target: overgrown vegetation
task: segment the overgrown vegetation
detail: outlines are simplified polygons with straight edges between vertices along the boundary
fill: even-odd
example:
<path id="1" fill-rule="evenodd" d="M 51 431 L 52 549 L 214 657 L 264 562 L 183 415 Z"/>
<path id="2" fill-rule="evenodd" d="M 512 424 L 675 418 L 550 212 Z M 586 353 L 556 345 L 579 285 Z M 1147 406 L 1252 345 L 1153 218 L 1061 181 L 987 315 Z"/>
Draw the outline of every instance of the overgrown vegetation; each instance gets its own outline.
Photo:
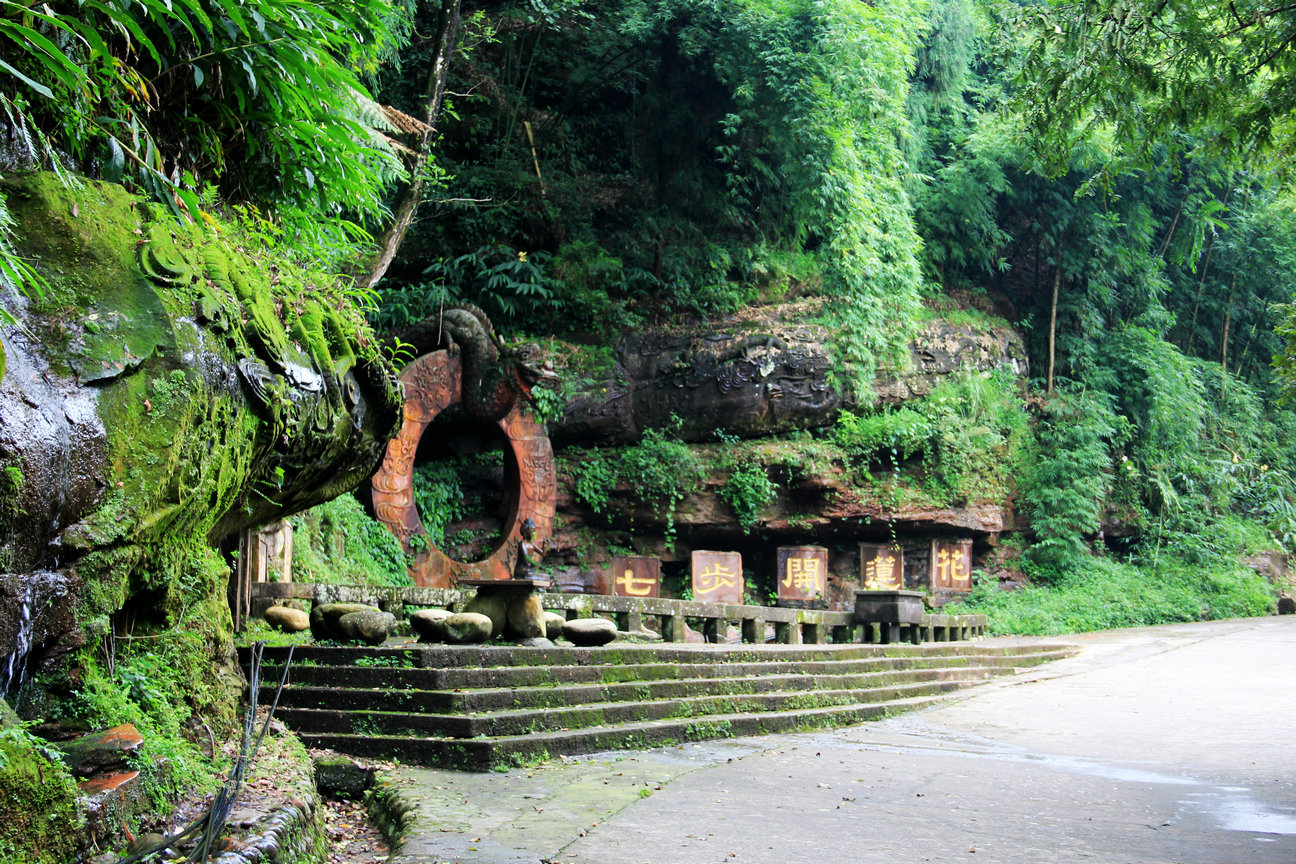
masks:
<path id="1" fill-rule="evenodd" d="M 590 453 L 574 466 L 576 495 L 597 513 L 605 512 L 614 491 L 620 486 L 624 486 L 635 504 L 648 509 L 652 518 L 663 520 L 667 546 L 673 542 L 675 507 L 691 492 L 697 488 L 701 478 L 701 465 L 687 445 L 672 439 L 660 430 L 646 430 L 641 443 L 618 451 Z M 635 517 L 633 513 L 628 516 L 633 523 Z"/>
<path id="2" fill-rule="evenodd" d="M 723 446 L 720 457 L 716 461 L 716 469 L 728 473 L 725 482 L 719 491 L 720 496 L 734 513 L 741 528 L 749 534 L 758 524 L 761 511 L 776 499 L 779 487 L 769 478 L 767 468 L 758 461 L 751 450 L 740 446 L 737 439 L 720 433 L 720 438 Z"/>
<path id="3" fill-rule="evenodd" d="M 924 20 L 917 2 L 869 6 L 843 0 L 817 3 L 735 0 L 587 3 L 565 0 L 555 3 L 506 2 L 487 6 L 466 27 L 463 58 L 452 68 L 453 116 L 438 154 L 446 182 L 426 208 L 437 215 L 414 230 L 395 271 L 390 295 L 392 317 L 416 298 L 420 316 L 454 293 L 493 312 L 507 329 L 520 325 L 602 342 L 622 327 L 679 315 L 729 313 L 764 293 L 778 295 L 794 286 L 842 298 L 834 323 L 842 380 L 863 391 L 879 361 L 899 359 L 919 305 L 918 238 L 912 226 L 896 132 L 905 130 L 906 80 Z M 406 77 L 384 76 L 382 93 L 400 108 L 414 103 L 420 92 Z"/>
<path id="4" fill-rule="evenodd" d="M 1267 543 L 1235 520 L 1224 520 L 1211 526 L 1211 541 L 1199 535 L 1178 535 L 1165 544 L 1142 550 L 1128 560 L 1087 556 L 1074 559 L 1064 568 L 1050 569 L 1042 565 L 1026 565 L 1032 584 L 1009 593 L 1000 589 L 996 578 L 982 575 L 976 579 L 974 592 L 962 603 L 946 607 L 951 612 L 981 612 L 989 615 L 991 632 L 1047 635 L 1113 628 L 1269 614 L 1273 604 L 1273 585 L 1237 559 L 1240 553 Z"/>
<path id="5" fill-rule="evenodd" d="M 342 496 L 288 518 L 294 530 L 292 565 L 292 580 L 325 584 L 360 584 L 382 586 L 406 586 L 412 584 L 408 572 L 408 561 L 399 541 L 385 526 L 368 516 L 359 502 L 351 494 Z"/>
<path id="6" fill-rule="evenodd" d="M 43 741 L 30 734 L 16 720 L 0 720 L 0 784 L 0 859 L 17 864 L 60 864 L 75 858 L 79 843 L 76 829 L 80 820 L 76 802 L 79 791 L 67 770 L 52 759 Z"/>
<path id="7" fill-rule="evenodd" d="M 903 464 L 919 461 L 922 487 L 931 502 L 948 504 L 1003 499 L 1012 491 L 1010 476 L 1021 461 L 1032 432 L 1014 377 L 1003 368 L 990 372 L 962 372 L 934 388 L 928 396 L 908 402 L 904 406 L 862 415 L 843 411 L 833 431 L 834 440 L 867 472 L 898 475 Z"/>

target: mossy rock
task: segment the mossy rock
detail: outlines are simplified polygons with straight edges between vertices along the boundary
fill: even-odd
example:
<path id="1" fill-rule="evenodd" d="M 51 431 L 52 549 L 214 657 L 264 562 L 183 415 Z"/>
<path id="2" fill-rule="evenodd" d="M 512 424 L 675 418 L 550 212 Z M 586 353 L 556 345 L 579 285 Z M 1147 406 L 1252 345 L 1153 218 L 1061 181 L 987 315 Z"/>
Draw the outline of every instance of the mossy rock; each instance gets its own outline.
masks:
<path id="1" fill-rule="evenodd" d="M 180 224 L 166 211 L 111 184 L 89 182 L 71 191 L 50 174 L 5 173 L 0 190 L 14 218 L 13 245 L 48 284 L 39 298 L 0 297 L 31 338 L 5 338 L 5 368 L 0 387 L 0 569 L 20 580 L 0 606 L 0 633 L 12 632 L 28 607 L 33 648 L 23 668 L 30 671 L 15 706 L 24 718 L 65 710 L 98 725 L 137 721 L 155 755 L 173 755 L 174 779 L 147 777 L 159 800 L 212 771 L 186 736 L 186 723 L 222 737 L 234 729 L 243 681 L 234 659 L 227 589 L 237 534 L 338 496 L 369 477 L 402 417 L 399 384 L 341 279 L 262 242 L 238 225 Z M 43 827 L 9 817 L 0 803 L 0 860 L 24 860 L 4 846 L 10 824 L 44 837 Z M 105 638 L 113 631 L 136 637 L 117 651 L 117 676 L 104 672 Z M 39 577 L 62 580 L 58 602 L 27 596 Z M 59 831 L 52 829 L 43 860 L 73 860 Z M 24 790 L 27 814 L 62 812 Z M 35 755 L 22 758 L 44 771 L 50 795 L 52 771 Z"/>
<path id="2" fill-rule="evenodd" d="M 0 821 L 0 860 L 22 862 L 26 864 L 63 864 L 76 859 L 79 842 L 79 820 L 76 801 L 78 794 L 77 786 L 67 771 L 21 740 L 0 740 Z"/>

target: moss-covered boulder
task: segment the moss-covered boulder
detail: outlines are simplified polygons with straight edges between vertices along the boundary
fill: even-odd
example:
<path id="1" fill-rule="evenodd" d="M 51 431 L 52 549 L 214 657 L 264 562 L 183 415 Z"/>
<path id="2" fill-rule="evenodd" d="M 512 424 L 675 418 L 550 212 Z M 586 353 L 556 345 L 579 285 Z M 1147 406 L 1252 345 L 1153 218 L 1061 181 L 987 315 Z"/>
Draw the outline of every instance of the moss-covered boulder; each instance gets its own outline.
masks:
<path id="1" fill-rule="evenodd" d="M 0 290 L 0 301 L 21 323 L 0 328 L 6 364 L 0 383 L 0 594 L 0 668 L 15 672 L 0 684 L 23 716 L 45 716 L 61 699 L 99 724 L 138 718 L 107 716 L 139 709 L 146 740 L 190 726 L 232 725 L 240 682 L 230 645 L 227 587 L 238 532 L 331 499 L 371 475 L 400 419 L 399 381 L 374 342 L 346 282 L 269 247 L 255 222 L 178 224 L 167 211 L 109 184 L 91 183 L 70 190 L 50 174 L 6 175 L 0 189 L 16 221 L 14 244 L 46 282 L 38 297 Z M 167 672 L 133 684 L 122 677 L 124 667 Z M 190 687 L 160 692 L 172 675 L 193 679 Z"/>

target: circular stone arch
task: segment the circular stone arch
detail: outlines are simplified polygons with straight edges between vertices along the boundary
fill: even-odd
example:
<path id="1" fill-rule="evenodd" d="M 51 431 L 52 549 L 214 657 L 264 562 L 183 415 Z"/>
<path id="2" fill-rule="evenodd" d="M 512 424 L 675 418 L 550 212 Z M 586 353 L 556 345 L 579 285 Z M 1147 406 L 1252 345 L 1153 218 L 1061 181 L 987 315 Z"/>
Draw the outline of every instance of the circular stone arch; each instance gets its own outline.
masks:
<path id="1" fill-rule="evenodd" d="M 400 376 L 406 391 L 402 429 L 388 445 L 381 467 L 371 480 L 373 508 L 378 519 L 396 535 L 412 559 L 409 572 L 415 584 L 422 587 L 453 587 L 463 579 L 511 579 L 517 559 L 521 525 L 529 517 L 535 525 L 534 542 L 541 546 L 551 537 L 555 511 L 556 479 L 553 451 L 543 427 L 522 410 L 520 400 L 498 424 L 507 441 L 505 473 L 506 483 L 506 516 L 502 540 L 487 558 L 476 562 L 455 561 L 431 543 L 414 501 L 412 477 L 417 450 L 423 433 L 438 414 L 462 399 L 462 370 L 460 357 L 442 350 L 420 356 L 403 369 Z"/>

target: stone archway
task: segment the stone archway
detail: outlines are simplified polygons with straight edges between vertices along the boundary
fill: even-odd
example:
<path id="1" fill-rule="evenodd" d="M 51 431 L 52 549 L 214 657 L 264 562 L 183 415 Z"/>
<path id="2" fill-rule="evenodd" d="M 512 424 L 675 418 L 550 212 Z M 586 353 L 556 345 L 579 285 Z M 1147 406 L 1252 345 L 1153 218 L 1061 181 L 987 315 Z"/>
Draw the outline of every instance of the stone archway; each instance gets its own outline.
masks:
<path id="1" fill-rule="evenodd" d="M 453 587 L 463 579 L 508 579 L 514 571 L 522 521 L 529 518 L 535 523 L 535 542 L 542 546 L 551 537 L 555 511 L 556 479 L 553 451 L 544 429 L 523 410 L 519 401 L 498 424 L 507 440 L 507 515 L 502 541 L 488 557 L 476 562 L 458 562 L 430 543 L 414 500 L 412 478 L 416 453 L 424 431 L 440 412 L 462 400 L 461 358 L 442 350 L 423 355 L 405 367 L 400 376 L 406 390 L 403 425 L 398 435 L 389 444 L 381 467 L 371 480 L 373 505 L 376 516 L 399 538 L 406 551 L 414 557 L 409 571 L 416 585 L 424 587 Z"/>

